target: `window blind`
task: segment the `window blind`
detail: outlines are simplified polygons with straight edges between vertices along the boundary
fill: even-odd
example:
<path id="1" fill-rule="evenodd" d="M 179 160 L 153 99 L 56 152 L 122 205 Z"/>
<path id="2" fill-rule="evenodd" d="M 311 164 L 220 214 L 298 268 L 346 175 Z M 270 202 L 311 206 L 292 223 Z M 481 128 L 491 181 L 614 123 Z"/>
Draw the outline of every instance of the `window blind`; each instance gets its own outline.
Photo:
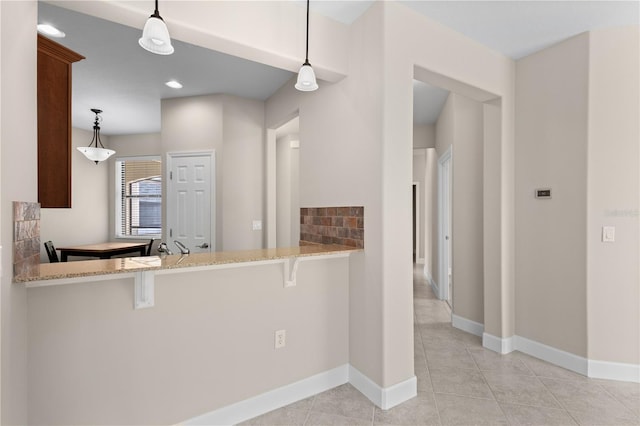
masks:
<path id="1" fill-rule="evenodd" d="M 119 176 L 118 195 L 120 199 L 119 208 L 119 219 L 116 231 L 120 236 L 139 236 L 160 235 L 162 226 L 161 222 L 162 212 L 162 197 L 161 162 L 156 160 L 122 159 L 117 161 L 116 169 Z"/>

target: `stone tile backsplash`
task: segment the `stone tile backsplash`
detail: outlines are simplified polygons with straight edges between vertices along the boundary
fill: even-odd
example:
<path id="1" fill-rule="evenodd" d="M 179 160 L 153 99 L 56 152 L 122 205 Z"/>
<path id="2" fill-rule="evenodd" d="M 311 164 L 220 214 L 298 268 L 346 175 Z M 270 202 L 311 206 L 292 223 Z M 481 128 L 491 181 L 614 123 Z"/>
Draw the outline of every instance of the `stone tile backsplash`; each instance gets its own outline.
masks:
<path id="1" fill-rule="evenodd" d="M 338 244 L 353 247 L 364 248 L 364 207 L 360 206 L 358 207 L 331 207 L 301 208 L 300 219 L 300 239 L 301 244 L 307 243 Z"/>
<path id="2" fill-rule="evenodd" d="M 40 264 L 40 204 L 31 202 L 13 202 L 14 235 L 13 254 L 13 262 L 14 276 L 23 274 L 28 272 Z"/>

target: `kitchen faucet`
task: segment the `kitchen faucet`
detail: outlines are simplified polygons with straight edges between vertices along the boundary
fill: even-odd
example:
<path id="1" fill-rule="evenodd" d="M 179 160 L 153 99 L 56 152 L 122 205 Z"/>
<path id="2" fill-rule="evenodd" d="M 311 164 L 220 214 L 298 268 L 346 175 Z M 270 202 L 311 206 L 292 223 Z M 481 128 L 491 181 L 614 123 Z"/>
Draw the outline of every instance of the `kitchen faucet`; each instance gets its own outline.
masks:
<path id="1" fill-rule="evenodd" d="M 185 255 L 190 253 L 190 250 L 183 244 L 180 241 L 174 240 L 175 245 L 180 249 L 181 254 Z"/>
<path id="2" fill-rule="evenodd" d="M 171 255 L 173 254 L 171 250 L 170 250 L 165 242 L 161 242 L 157 250 L 161 253 L 166 253 L 167 255 Z"/>

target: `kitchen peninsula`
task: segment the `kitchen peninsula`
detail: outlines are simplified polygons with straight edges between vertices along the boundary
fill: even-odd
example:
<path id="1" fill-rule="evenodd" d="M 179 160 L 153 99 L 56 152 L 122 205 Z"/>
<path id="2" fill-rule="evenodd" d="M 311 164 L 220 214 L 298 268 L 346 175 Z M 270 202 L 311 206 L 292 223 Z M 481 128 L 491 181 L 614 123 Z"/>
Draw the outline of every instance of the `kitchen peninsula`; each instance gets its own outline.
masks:
<path id="1" fill-rule="evenodd" d="M 44 263 L 23 274 L 14 277 L 14 283 L 24 283 L 29 287 L 35 286 L 54 285 L 56 280 L 69 279 L 125 273 L 159 271 L 171 269 L 219 267 L 236 267 L 240 264 L 255 262 L 280 262 L 318 257 L 345 257 L 354 252 L 362 251 L 362 249 L 339 245 L 329 244 L 306 244 L 298 247 L 263 249 L 178 255 L 138 257 L 134 257 L 74 262 Z"/>

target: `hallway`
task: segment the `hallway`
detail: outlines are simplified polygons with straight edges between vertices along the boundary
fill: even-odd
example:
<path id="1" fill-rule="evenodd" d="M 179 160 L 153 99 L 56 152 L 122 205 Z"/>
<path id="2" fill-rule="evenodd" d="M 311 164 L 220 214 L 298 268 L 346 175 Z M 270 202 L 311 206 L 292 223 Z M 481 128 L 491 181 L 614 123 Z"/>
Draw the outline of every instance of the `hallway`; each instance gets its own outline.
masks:
<path id="1" fill-rule="evenodd" d="M 446 303 L 435 298 L 418 265 L 414 269 L 415 372 L 418 384 L 418 397 L 387 411 L 380 410 L 350 385 L 346 384 L 243 423 L 249 425 L 505 425 L 640 425 L 640 384 L 591 379 L 518 352 L 502 356 L 482 347 L 480 338 L 454 328 L 450 325 L 450 311 Z"/>

